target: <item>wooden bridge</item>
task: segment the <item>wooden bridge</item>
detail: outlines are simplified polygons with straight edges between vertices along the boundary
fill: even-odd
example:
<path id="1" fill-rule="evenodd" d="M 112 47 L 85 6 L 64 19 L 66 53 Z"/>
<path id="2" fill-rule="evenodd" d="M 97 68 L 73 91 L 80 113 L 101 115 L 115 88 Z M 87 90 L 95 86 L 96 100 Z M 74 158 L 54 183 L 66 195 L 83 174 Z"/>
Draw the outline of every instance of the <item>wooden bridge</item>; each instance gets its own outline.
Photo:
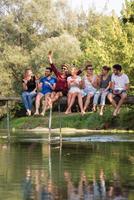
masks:
<path id="1" fill-rule="evenodd" d="M 7 124 L 7 136 L 10 141 L 10 110 L 9 103 L 12 102 L 18 102 L 18 103 L 22 102 L 21 97 L 6 97 L 0 96 L 0 107 L 5 106 L 6 106 Z M 62 111 L 64 111 L 66 107 L 67 103 L 67 97 L 63 97 L 55 104 L 57 105 L 53 106 L 57 108 L 59 112 Z M 133 105 L 134 103 L 134 95 L 129 95 L 125 101 L 124 104 L 131 105 Z M 51 127 L 52 113 L 52 109 L 50 109 L 49 120 L 49 126 L 48 124 L 49 132 L 49 141 L 51 141 L 50 135 L 51 133 Z M 61 124 L 60 126 L 60 139 L 61 137 Z M 108 100 L 106 103 L 109 104 Z M 118 99 L 117 100 L 118 102 Z"/>

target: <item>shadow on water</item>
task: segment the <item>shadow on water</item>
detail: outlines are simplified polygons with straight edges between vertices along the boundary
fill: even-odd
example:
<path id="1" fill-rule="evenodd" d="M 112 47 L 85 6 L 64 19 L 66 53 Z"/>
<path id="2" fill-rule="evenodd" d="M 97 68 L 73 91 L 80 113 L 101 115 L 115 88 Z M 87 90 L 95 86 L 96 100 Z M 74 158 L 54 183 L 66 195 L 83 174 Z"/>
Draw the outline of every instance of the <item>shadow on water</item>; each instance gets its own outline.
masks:
<path id="1" fill-rule="evenodd" d="M 134 200 L 134 170 L 133 139 L 129 136 L 122 136 L 120 142 L 118 136 L 117 138 L 108 136 L 104 136 L 104 141 L 99 140 L 100 136 L 95 136 L 86 136 L 82 138 L 73 137 L 63 138 L 63 143 L 58 144 L 54 142 L 50 145 L 42 140 L 23 140 L 23 142 L 13 143 L 6 143 L 0 144 L 0 199 L 9 200 Z"/>

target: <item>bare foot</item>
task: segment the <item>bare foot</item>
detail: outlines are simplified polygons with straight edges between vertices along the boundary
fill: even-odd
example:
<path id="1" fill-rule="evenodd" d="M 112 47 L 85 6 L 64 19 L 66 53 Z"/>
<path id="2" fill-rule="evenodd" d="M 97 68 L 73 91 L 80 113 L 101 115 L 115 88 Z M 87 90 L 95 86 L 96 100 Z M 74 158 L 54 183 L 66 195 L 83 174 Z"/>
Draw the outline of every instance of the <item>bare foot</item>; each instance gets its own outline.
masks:
<path id="1" fill-rule="evenodd" d="M 34 116 L 38 116 L 39 114 L 39 112 L 35 112 L 34 115 Z"/>
<path id="2" fill-rule="evenodd" d="M 81 111 L 81 115 L 84 116 L 85 115 L 85 111 L 83 111 L 85 110 Z"/>
<path id="3" fill-rule="evenodd" d="M 97 110 L 96 106 L 93 106 L 93 110 L 92 108 L 93 112 L 97 112 Z"/>
<path id="4" fill-rule="evenodd" d="M 116 117 L 117 115 L 117 110 L 115 109 L 113 113 L 113 116 Z"/>
<path id="5" fill-rule="evenodd" d="M 73 112 L 70 111 L 66 111 L 65 114 L 69 114 Z"/>
<path id="6" fill-rule="evenodd" d="M 45 112 L 41 112 L 40 115 L 43 116 L 45 115 Z"/>
<path id="7" fill-rule="evenodd" d="M 100 114 L 100 116 L 103 116 L 103 111 L 101 111 Z"/>
<path id="8" fill-rule="evenodd" d="M 121 111 L 120 107 L 117 111 L 117 114 L 120 114 L 120 109 Z"/>
<path id="9" fill-rule="evenodd" d="M 27 110 L 26 114 L 27 116 L 31 116 L 31 110 Z"/>

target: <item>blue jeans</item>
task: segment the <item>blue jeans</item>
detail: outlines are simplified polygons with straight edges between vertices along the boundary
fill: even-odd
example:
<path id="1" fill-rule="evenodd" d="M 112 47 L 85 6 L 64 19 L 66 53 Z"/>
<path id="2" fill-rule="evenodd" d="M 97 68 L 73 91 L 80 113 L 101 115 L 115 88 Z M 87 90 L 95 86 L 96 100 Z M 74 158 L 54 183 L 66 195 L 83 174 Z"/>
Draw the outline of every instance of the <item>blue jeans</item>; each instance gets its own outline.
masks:
<path id="1" fill-rule="evenodd" d="M 97 105 L 100 97 L 100 105 L 104 106 L 105 105 L 106 97 L 107 96 L 109 92 L 108 91 L 104 92 L 102 92 L 98 90 L 95 94 L 94 96 L 93 103 L 95 105 Z"/>
<path id="2" fill-rule="evenodd" d="M 22 101 L 27 111 L 28 110 L 32 110 L 33 99 L 36 95 L 38 93 L 34 92 L 30 92 L 24 91 L 22 94 Z"/>

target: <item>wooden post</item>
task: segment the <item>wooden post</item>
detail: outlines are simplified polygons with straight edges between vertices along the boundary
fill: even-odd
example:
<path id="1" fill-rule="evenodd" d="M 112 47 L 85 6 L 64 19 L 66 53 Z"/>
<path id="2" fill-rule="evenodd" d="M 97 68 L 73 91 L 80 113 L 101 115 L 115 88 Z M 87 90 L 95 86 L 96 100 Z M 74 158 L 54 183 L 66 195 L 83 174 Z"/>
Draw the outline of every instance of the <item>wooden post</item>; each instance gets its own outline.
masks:
<path id="1" fill-rule="evenodd" d="M 52 108 L 50 108 L 49 117 L 49 126 L 48 124 L 49 132 L 49 137 L 48 140 L 50 144 L 51 141 L 51 132 L 52 118 Z"/>
<path id="2" fill-rule="evenodd" d="M 10 115 L 9 104 L 8 99 L 6 103 L 7 109 L 7 135 L 9 141 L 10 139 Z"/>
<path id="3" fill-rule="evenodd" d="M 59 118 L 59 122 L 60 134 L 60 140 L 62 136 L 61 133 L 61 123 L 62 125 L 61 119 L 62 121 L 61 116 L 61 102 L 60 104 L 61 100 L 60 98 L 59 101 L 58 106 Z"/>

